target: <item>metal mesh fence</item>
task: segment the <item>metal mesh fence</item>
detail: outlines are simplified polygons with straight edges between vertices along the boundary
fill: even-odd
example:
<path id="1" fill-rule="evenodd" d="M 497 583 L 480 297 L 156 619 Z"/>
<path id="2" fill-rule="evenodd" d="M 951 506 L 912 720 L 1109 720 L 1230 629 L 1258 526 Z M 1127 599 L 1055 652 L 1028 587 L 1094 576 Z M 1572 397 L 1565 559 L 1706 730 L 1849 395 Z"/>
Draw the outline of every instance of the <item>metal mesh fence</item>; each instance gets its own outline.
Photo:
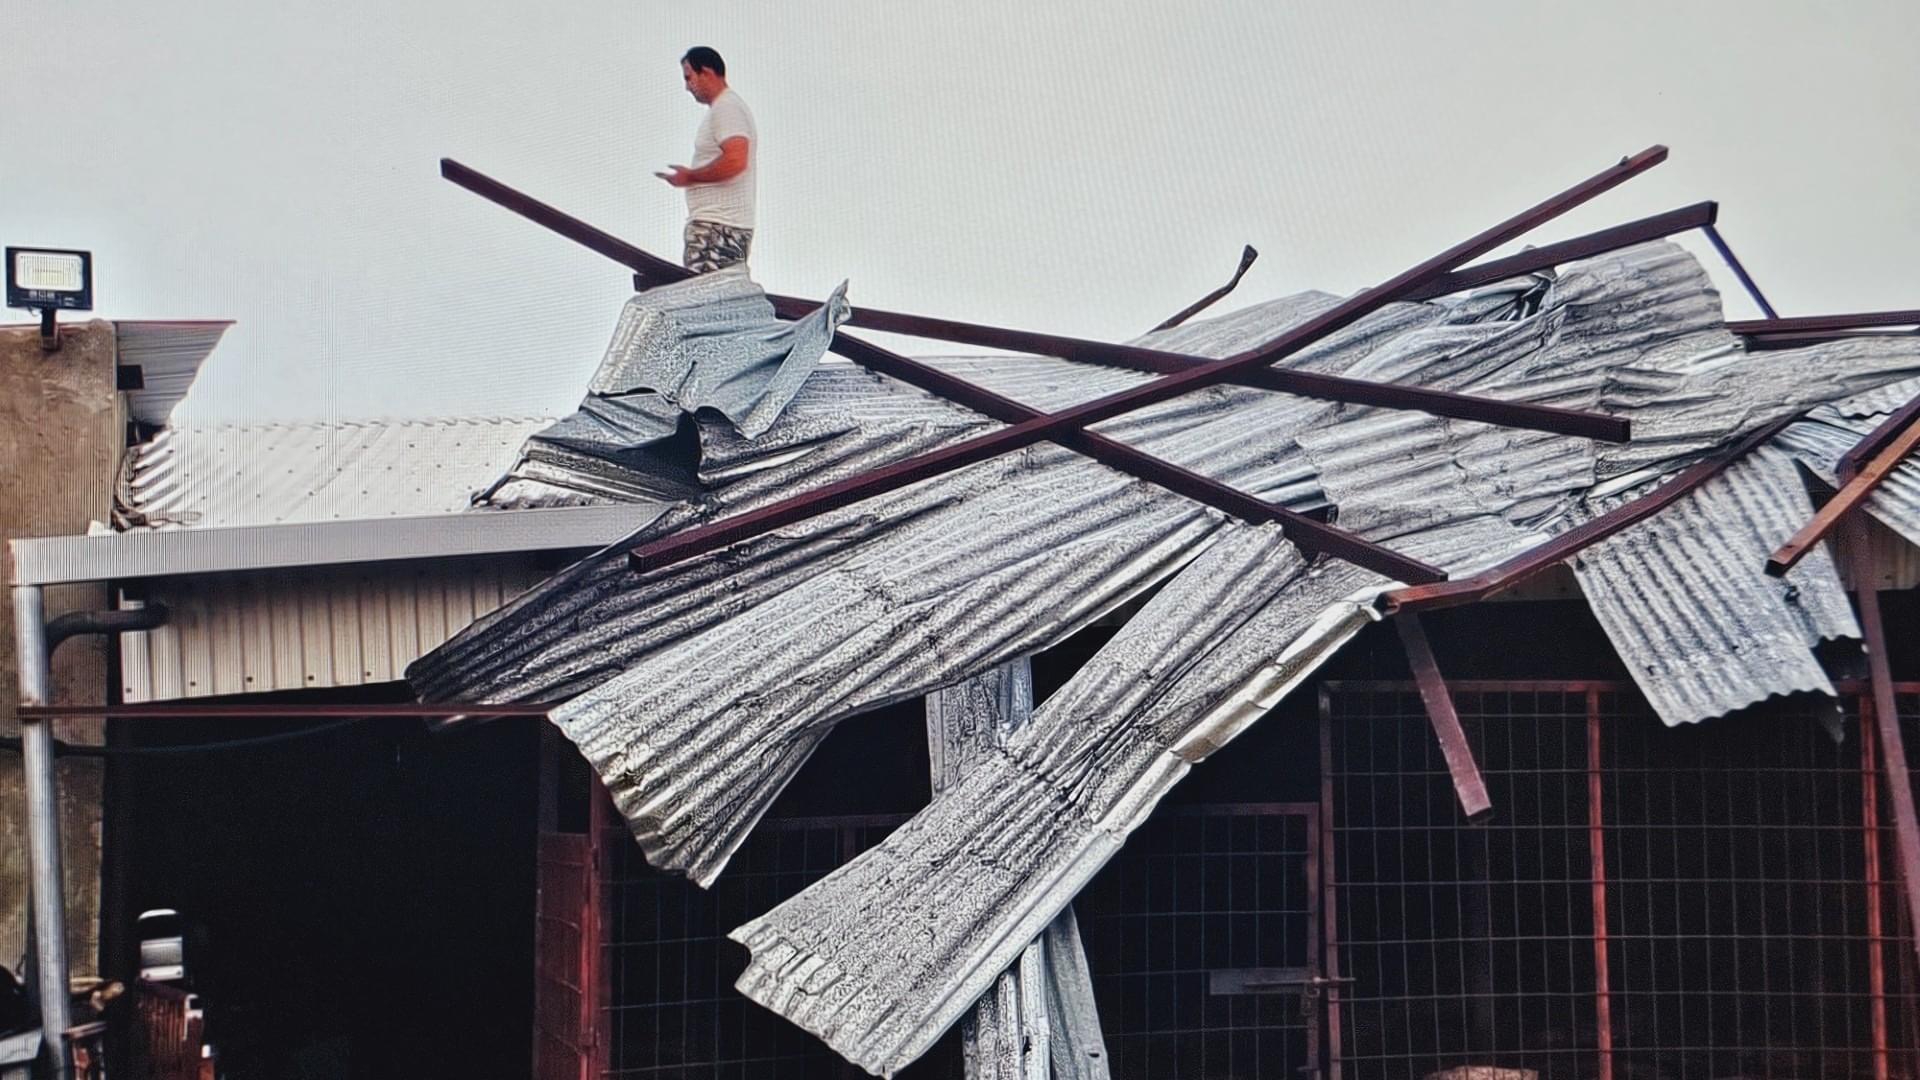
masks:
<path id="1" fill-rule="evenodd" d="M 1123 852 L 1082 894 L 1076 902 L 1114 1077 L 1130 1080 L 1219 1080 L 1295 1076 L 1313 1058 L 1318 1025 L 1302 1012 L 1298 980 L 1317 970 L 1317 808 L 1309 804 L 1233 804 L 1165 809 L 1132 837 Z"/>
<path id="2" fill-rule="evenodd" d="M 905 816 L 770 819 L 758 827 L 711 890 L 701 890 L 680 877 L 654 871 L 623 828 L 606 839 L 608 887 L 606 966 L 610 992 L 602 1027 L 609 1041 L 604 1076 L 680 1080 L 852 1080 L 867 1074 L 845 1062 L 811 1035 L 733 991 L 733 983 L 746 964 L 746 950 L 726 939 L 726 932 L 791 896 L 885 837 Z M 950 1047 L 941 1047 L 903 1076 L 930 1079 L 958 1074 Z"/>
<path id="3" fill-rule="evenodd" d="M 1529 1069 L 1544 1077 L 1912 1077 L 1916 988 L 1893 887 L 1869 884 L 1868 853 L 1887 826 L 1868 827 L 1858 717 L 1835 715 L 1827 725 L 1807 707 L 1756 710 L 1733 721 L 1666 729 L 1630 687 L 1593 684 L 1459 684 L 1454 699 L 1494 799 L 1493 821 L 1466 825 L 1416 693 L 1401 684 L 1346 684 L 1324 697 L 1325 799 L 1331 814 L 1337 968 L 1351 978 L 1336 1018 L 1340 1071 L 1358 1077 L 1415 1077 L 1466 1064 Z M 1868 917 L 1877 891 L 1881 919 Z"/>

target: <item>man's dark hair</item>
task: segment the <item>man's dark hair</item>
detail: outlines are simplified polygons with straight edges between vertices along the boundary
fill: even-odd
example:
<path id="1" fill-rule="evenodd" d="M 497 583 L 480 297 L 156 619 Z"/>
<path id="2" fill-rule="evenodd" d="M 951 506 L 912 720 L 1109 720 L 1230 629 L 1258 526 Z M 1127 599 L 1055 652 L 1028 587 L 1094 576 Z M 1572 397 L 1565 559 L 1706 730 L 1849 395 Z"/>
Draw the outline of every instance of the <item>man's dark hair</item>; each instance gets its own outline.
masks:
<path id="1" fill-rule="evenodd" d="M 709 71 L 722 77 L 726 76 L 726 68 L 724 60 L 716 50 L 706 46 L 694 46 L 681 58 L 693 71 Z"/>

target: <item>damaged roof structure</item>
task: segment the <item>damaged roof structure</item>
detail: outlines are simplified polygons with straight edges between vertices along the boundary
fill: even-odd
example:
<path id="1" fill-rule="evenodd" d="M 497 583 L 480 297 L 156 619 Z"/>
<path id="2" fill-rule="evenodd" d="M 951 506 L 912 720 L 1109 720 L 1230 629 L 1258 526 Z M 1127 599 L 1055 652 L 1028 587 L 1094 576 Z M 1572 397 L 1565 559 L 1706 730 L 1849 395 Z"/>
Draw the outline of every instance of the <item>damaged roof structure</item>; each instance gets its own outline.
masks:
<path id="1" fill-rule="evenodd" d="M 677 270 L 449 162 L 448 176 L 632 265 L 652 284 L 630 302 L 581 411 L 529 436 L 516 465 L 488 490 L 507 504 L 570 493 L 592 499 L 678 498 L 666 513 L 629 539 L 582 560 L 468 628 L 407 670 L 423 702 L 554 703 L 550 717 L 596 769 L 652 865 L 709 885 L 836 723 L 860 712 L 929 694 L 932 712 L 965 713 L 967 693 L 1015 695 L 943 771 L 930 804 L 877 847 L 732 932 L 752 955 L 737 988 L 878 1076 L 911 1063 L 982 1001 L 978 1018 L 1019 1006 L 999 980 L 1038 943 L 1070 983 L 1073 898 L 1189 770 L 1241 734 L 1362 627 L 1425 607 L 1468 600 L 1567 560 L 1582 593 L 1652 706 L 1669 726 L 1718 718 L 1774 696 L 1835 690 L 1814 647 L 1861 632 L 1832 557 L 1817 549 L 1778 578 L 1766 556 L 1815 513 L 1806 478 L 1838 484 L 1844 455 L 1920 391 L 1920 343 L 1912 335 L 1847 331 L 1772 339 L 1730 326 L 1702 266 L 1669 240 L 1673 229 L 1618 233 L 1523 272 L 1473 280 L 1457 267 L 1513 232 L 1347 300 L 1310 292 L 1155 331 L 1128 346 L 1149 364 L 1155 357 L 1202 358 L 1145 372 L 1065 339 L 1039 354 L 907 361 L 848 338 L 838 327 L 862 324 L 841 287 L 824 305 L 767 297 L 740 270 L 676 282 Z M 1132 604 L 1120 631 L 1075 676 L 1029 714 L 1014 692 L 970 680 L 1017 680 L 1023 659 Z M 1899 465 L 1864 501 L 1866 511 L 1920 544 L 1920 468 Z M 1311 392 L 1352 382 L 1433 393 L 1383 404 Z M 972 387 L 1000 416 L 933 388 Z M 1055 1075 L 1105 1075 L 1055 1054 Z M 1059 987 L 1041 995 L 1062 1016 Z"/>

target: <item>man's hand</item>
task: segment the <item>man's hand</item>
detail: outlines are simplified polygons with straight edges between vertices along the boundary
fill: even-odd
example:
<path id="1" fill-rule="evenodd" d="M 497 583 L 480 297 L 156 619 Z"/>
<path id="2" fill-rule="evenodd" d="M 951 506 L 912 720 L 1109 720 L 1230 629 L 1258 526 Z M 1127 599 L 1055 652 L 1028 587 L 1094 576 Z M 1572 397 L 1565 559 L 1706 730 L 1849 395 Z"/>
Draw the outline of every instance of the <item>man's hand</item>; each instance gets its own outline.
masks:
<path id="1" fill-rule="evenodd" d="M 654 174 L 674 187 L 681 188 L 696 184 L 722 183 L 730 180 L 745 170 L 749 162 L 749 140 L 743 136 L 733 136 L 721 142 L 721 154 L 709 164 L 696 168 L 677 165 L 670 166 L 668 172 L 658 172 Z"/>

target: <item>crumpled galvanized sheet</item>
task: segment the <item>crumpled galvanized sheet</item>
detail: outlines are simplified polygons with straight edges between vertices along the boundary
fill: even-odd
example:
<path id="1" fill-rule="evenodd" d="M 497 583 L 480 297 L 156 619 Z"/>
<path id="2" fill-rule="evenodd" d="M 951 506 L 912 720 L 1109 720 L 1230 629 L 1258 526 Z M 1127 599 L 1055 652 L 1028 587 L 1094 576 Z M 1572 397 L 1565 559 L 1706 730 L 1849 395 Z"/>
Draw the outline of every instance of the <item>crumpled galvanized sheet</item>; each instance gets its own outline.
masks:
<path id="1" fill-rule="evenodd" d="M 1220 514 L 1057 448 L 1038 448 L 986 462 L 655 574 L 634 576 L 625 565 L 626 542 L 569 570 L 414 666 L 409 676 L 422 695 L 538 699 L 584 690 L 553 716 L 597 767 L 655 864 L 709 881 L 833 721 L 857 711 L 910 697 L 1059 640 L 1178 569 L 1222 521 Z M 1285 432 L 1309 420 L 1295 399 L 1232 387 L 1167 404 L 1193 419 L 1138 441 L 1150 451 L 1187 449 L 1186 438 L 1232 449 L 1217 459 L 1228 477 L 1287 473 Z M 1435 308 L 1404 306 L 1347 330 L 1325 347 L 1355 355 L 1444 314 Z M 781 471 L 808 468 L 803 457 L 719 491 L 706 505 L 676 508 L 656 529 L 699 520 L 746 485 L 757 488 L 736 510 L 792 492 Z M 1225 353 L 1250 344 L 1228 339 L 1217 345 Z M 752 654 L 762 659 L 743 668 L 730 659 Z"/>
<path id="2" fill-rule="evenodd" d="M 1232 638 L 1231 628 L 1267 647 L 1296 638 L 1373 576 L 1340 563 L 1308 579 L 1306 566 L 1276 529 L 1234 528 L 1181 582 L 1157 594 L 1076 679 L 1041 708 L 1028 731 L 1011 739 L 998 759 L 972 771 L 874 849 L 731 935 L 753 954 L 737 988 L 823 1039 L 851 1062 L 887 1076 L 923 1053 L 971 1005 L 1113 854 L 1193 759 L 1191 745 L 1216 742 L 1207 724 L 1211 704 L 1242 680 L 1216 680 L 1202 692 L 1171 693 L 1229 669 L 1192 655 L 1193 641 Z M 1291 665 L 1299 675 L 1369 620 L 1362 605 L 1349 603 L 1326 625 L 1319 642 Z"/>
<path id="3" fill-rule="evenodd" d="M 1885 417 L 1878 415 L 1847 416 L 1839 409 L 1822 409 L 1811 412 L 1806 420 L 1790 426 L 1775 442 L 1791 451 L 1804 466 L 1830 486 L 1838 486 L 1838 459 L 1850 450 Z M 1920 546 L 1920 463 L 1910 458 L 1893 468 L 1867 496 L 1862 505 L 1866 512 L 1911 542 Z M 1804 520 L 1775 538 L 1775 545 L 1785 541 Z M 1825 544 L 1813 554 L 1825 553 Z"/>
<path id="4" fill-rule="evenodd" d="M 780 320 L 762 290 L 749 280 L 744 265 L 649 289 L 632 297 L 623 308 L 602 364 L 590 381 L 589 392 L 606 397 L 650 389 L 686 414 L 712 408 L 727 418 L 739 432 L 751 439 L 770 428 L 830 346 L 833 332 L 849 315 L 844 281 L 814 313 L 792 322 Z"/>
<path id="5" fill-rule="evenodd" d="M 848 313 L 844 281 L 818 310 L 794 322 L 779 320 L 765 294 L 740 266 L 639 292 L 624 305 L 610 342 L 580 409 L 526 440 L 519 463 L 481 497 L 486 501 L 512 503 L 565 491 L 611 498 L 677 500 L 697 495 L 697 450 L 690 429 L 682 436 L 684 419 L 711 410 L 749 440 L 772 427 L 812 374 Z"/>
<path id="6" fill-rule="evenodd" d="M 1814 513 L 1795 461 L 1786 450 L 1763 445 L 1655 516 L 1586 549 L 1572 560 L 1573 571 L 1598 621 L 1657 714 L 1670 726 L 1714 718 L 1775 696 L 1799 692 L 1834 693 L 1810 646 L 1826 639 L 1860 635 L 1830 553 L 1814 551 L 1784 579 L 1768 576 L 1763 565 L 1772 548 Z M 1637 489 L 1584 507 L 1564 522 L 1569 528 L 1651 488 Z"/>
<path id="7" fill-rule="evenodd" d="M 967 1080 L 1108 1080 L 1110 1073 L 1090 975 L 1072 907 L 1065 909 L 980 998 L 961 1023 L 962 1059 Z M 942 791 L 992 755 L 1032 719 L 1033 683 L 1030 660 L 1022 657 L 951 687 L 941 688 L 926 697 L 926 721 L 932 791 Z"/>

